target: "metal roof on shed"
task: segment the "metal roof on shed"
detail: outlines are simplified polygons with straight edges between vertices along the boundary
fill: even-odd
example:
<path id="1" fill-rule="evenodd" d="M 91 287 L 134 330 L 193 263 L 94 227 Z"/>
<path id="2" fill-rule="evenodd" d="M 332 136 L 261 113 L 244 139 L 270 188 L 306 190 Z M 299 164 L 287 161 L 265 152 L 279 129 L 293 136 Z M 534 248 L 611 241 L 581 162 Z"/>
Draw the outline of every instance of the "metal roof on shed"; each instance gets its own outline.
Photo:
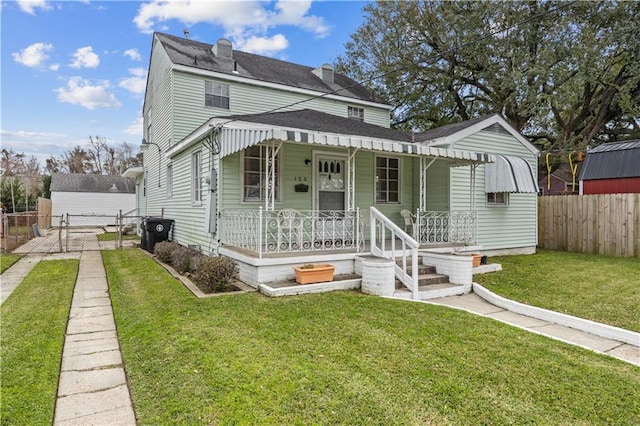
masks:
<path id="1" fill-rule="evenodd" d="M 61 173 L 52 174 L 50 190 L 53 192 L 83 192 L 106 193 L 135 193 L 135 181 L 130 178 L 126 178 L 119 176 L 113 176 L 93 174 Z"/>
<path id="2" fill-rule="evenodd" d="M 580 180 L 589 180 L 619 178 L 640 177 L 640 140 L 635 140 L 626 142 L 603 144 L 588 151 L 580 176 Z"/>

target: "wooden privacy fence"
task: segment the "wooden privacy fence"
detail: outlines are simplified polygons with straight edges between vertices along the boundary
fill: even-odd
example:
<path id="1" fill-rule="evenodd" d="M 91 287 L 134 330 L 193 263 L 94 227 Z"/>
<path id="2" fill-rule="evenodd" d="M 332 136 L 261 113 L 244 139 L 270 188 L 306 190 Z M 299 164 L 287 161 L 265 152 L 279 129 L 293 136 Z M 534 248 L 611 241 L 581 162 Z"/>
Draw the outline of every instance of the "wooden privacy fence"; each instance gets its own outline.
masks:
<path id="1" fill-rule="evenodd" d="M 630 194 L 569 195 L 555 196 L 538 197 L 538 247 L 547 249 L 598 254 L 625 257 L 640 257 L 640 194 Z"/>
<path id="2" fill-rule="evenodd" d="M 52 204 L 51 200 L 46 198 L 38 197 L 37 201 L 38 223 L 38 227 L 41 229 L 49 229 L 52 225 L 51 215 L 52 213 Z"/>

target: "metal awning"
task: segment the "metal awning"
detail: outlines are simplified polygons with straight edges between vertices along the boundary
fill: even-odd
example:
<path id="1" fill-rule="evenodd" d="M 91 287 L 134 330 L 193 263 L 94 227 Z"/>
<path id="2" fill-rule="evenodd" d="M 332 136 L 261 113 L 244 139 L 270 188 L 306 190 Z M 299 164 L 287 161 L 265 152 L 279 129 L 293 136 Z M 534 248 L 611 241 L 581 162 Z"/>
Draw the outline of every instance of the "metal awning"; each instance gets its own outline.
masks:
<path id="1" fill-rule="evenodd" d="M 499 155 L 495 154 L 495 163 L 485 165 L 485 193 L 492 193 L 506 192 L 511 193 L 538 193 L 538 187 L 535 176 L 530 164 L 521 157 L 506 155 Z"/>
<path id="2" fill-rule="evenodd" d="M 214 118 L 205 123 L 169 150 L 166 155 L 169 159 L 185 150 L 194 144 L 212 136 L 212 132 L 218 132 L 216 137 L 220 147 L 220 158 L 236 153 L 264 141 L 271 140 L 278 140 L 319 145 L 369 150 L 407 155 L 424 156 L 450 159 L 457 165 L 464 165 L 490 162 L 495 161 L 494 155 L 463 150 L 430 146 L 420 143 L 413 143 L 363 136 L 332 133 L 299 129 L 276 127 L 255 123 L 236 121 L 221 128 L 216 128 L 218 124 L 224 123 L 224 119 L 218 119 Z"/>

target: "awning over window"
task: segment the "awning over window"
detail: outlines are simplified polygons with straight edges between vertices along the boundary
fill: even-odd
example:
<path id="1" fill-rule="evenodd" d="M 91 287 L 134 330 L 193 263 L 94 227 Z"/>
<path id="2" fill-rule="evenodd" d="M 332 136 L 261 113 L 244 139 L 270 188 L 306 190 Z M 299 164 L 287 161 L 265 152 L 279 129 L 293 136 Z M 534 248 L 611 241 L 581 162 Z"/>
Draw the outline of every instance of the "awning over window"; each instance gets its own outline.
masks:
<path id="1" fill-rule="evenodd" d="M 521 157 L 506 155 L 495 155 L 496 162 L 485 165 L 485 193 L 492 193 L 506 192 L 510 193 L 538 193 L 538 187 L 535 176 L 530 164 Z"/>

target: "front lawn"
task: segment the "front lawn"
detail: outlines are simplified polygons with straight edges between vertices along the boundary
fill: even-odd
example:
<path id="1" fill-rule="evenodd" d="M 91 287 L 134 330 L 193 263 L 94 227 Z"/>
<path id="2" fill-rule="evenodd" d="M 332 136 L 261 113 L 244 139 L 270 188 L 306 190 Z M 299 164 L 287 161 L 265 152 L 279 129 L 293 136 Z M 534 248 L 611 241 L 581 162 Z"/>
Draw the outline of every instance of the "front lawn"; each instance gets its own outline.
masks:
<path id="1" fill-rule="evenodd" d="M 640 333 L 640 259 L 624 258 L 585 254 L 542 250 L 533 255 L 494 257 L 490 258 L 490 262 L 502 263 L 503 271 L 495 273 L 474 276 L 474 280 L 497 294 L 520 302 L 635 331 Z"/>
<path id="2" fill-rule="evenodd" d="M 368 296 L 353 291 L 271 299 L 256 293 L 198 299 L 140 250 L 103 251 L 119 336 L 139 424 L 561 424 L 630 424 L 640 419 L 640 369 L 620 361 L 484 318 L 444 307 Z"/>
<path id="3" fill-rule="evenodd" d="M 15 254 L 0 254 L 0 274 L 2 273 L 10 267 L 20 259 L 20 256 Z"/>
<path id="4" fill-rule="evenodd" d="M 2 425 L 43 425 L 52 423 L 64 337 L 73 291 L 78 269 L 78 260 L 40 261 L 25 279 L 1 306 L 0 314 L 2 318 L 1 324 L 2 420 Z"/>
<path id="5" fill-rule="evenodd" d="M 97 237 L 98 241 L 116 241 L 117 237 L 117 233 L 113 232 L 105 232 L 107 233 L 97 234 Z M 141 237 L 137 235 L 133 234 L 127 234 L 122 236 L 123 241 L 124 240 L 140 240 Z"/>

